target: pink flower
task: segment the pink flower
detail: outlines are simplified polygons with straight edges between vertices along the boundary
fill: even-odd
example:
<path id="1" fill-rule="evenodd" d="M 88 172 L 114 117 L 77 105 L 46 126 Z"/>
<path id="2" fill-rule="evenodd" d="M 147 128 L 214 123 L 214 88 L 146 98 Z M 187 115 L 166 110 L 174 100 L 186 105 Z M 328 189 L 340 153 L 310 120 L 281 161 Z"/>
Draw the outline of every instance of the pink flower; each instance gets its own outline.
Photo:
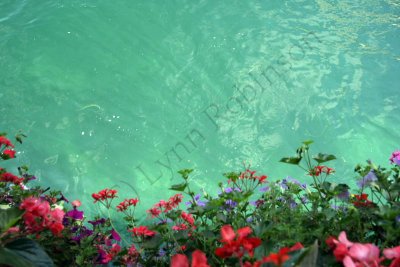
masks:
<path id="1" fill-rule="evenodd" d="M 77 200 L 74 200 L 74 202 L 73 200 L 71 204 L 75 207 L 80 207 L 81 205 L 81 201 Z"/>
<path id="2" fill-rule="evenodd" d="M 371 266 L 379 266 L 380 258 L 379 256 L 380 252 L 378 247 L 372 244 L 368 244 L 354 243 L 356 244 L 352 245 L 350 249 L 348 254 L 351 258 L 353 261 L 363 263 L 364 265 Z"/>
<path id="3" fill-rule="evenodd" d="M 393 259 L 389 267 L 396 267 L 400 266 L 400 246 L 396 246 L 398 247 L 384 249 L 383 252 L 384 256 L 388 259 Z"/>
<path id="4" fill-rule="evenodd" d="M 372 244 L 368 244 L 354 243 L 348 240 L 345 232 L 343 230 L 339 236 L 337 241 L 334 237 L 329 237 L 326 241 L 328 245 L 335 249 L 333 252 L 335 256 L 337 261 L 341 261 L 345 267 L 367 266 L 374 267 L 379 267 L 382 260 L 379 256 L 380 252 L 378 247 Z"/>
<path id="5" fill-rule="evenodd" d="M 394 151 L 391 156 L 390 159 L 389 159 L 392 164 L 395 164 L 400 166 L 400 150 L 396 150 L 398 151 Z"/>

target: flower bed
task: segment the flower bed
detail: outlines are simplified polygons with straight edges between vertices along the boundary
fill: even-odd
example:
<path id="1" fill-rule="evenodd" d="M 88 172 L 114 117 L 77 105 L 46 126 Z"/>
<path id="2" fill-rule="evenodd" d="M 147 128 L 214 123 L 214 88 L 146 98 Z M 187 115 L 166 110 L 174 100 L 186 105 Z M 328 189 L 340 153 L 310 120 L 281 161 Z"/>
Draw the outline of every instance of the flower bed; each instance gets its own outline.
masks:
<path id="1" fill-rule="evenodd" d="M 311 181 L 309 185 L 289 177 L 275 182 L 268 181 L 267 175 L 259 175 L 247 165 L 242 172 L 232 172 L 224 174 L 227 179 L 226 183 L 219 184 L 220 192 L 217 196 L 193 192 L 190 188 L 190 169 L 181 170 L 182 182 L 169 188 L 178 192 L 167 200 L 161 200 L 147 210 L 148 218 L 145 224 L 139 226 L 135 214 L 135 207 L 141 204 L 137 198 L 122 198 L 116 190 L 107 188 L 92 194 L 93 201 L 108 210 L 115 209 L 122 215 L 118 218 L 85 218 L 79 199 L 69 202 L 62 192 L 38 187 L 29 188 L 27 184 L 36 177 L 29 174 L 27 167 L 19 167 L 17 176 L 0 167 L 0 266 L 88 266 L 99 265 L 128 266 L 191 266 L 195 267 L 218 266 L 400 266 L 400 150 L 390 156 L 390 169 L 378 166 L 369 161 L 366 165 L 359 165 L 355 167 L 358 189 L 352 190 L 348 185 L 332 183 L 333 168 L 323 165 L 336 156 L 320 153 L 312 157 L 309 152 L 312 141 L 304 141 L 297 150 L 295 156 L 282 158 L 281 162 L 299 166 Z M 13 143 L 4 134 L 0 134 L 0 160 L 10 160 L 16 156 Z M 126 223 L 124 229 L 116 229 L 115 224 L 122 221 Z M 23 135 L 17 135 L 17 142 L 22 143 Z"/>

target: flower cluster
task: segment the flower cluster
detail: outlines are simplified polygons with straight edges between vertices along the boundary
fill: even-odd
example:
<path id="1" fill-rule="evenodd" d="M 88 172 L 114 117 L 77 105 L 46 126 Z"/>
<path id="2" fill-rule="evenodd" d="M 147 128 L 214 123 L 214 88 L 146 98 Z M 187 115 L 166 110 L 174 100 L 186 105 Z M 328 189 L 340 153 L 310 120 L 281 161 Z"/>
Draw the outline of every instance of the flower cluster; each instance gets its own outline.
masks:
<path id="1" fill-rule="evenodd" d="M 394 151 L 391 156 L 390 159 L 389 159 L 392 164 L 396 164 L 396 165 L 400 166 L 400 150 L 396 150 L 398 151 Z"/>
<path id="2" fill-rule="evenodd" d="M 375 205 L 376 204 L 369 200 L 368 199 L 368 194 L 363 193 L 359 195 L 354 195 L 354 198 L 353 203 L 355 207 L 374 207 Z"/>
<path id="3" fill-rule="evenodd" d="M 168 201 L 162 200 L 155 204 L 151 209 L 147 210 L 148 213 L 154 218 L 154 217 L 158 217 L 161 213 L 167 213 L 177 207 L 181 202 L 183 198 L 182 194 L 175 194 L 174 196 L 170 197 Z"/>
<path id="4" fill-rule="evenodd" d="M 241 179 L 248 179 L 253 181 L 257 181 L 259 184 L 264 183 L 267 178 L 267 176 L 266 175 L 262 175 L 258 176 L 255 175 L 256 171 L 251 171 L 253 170 L 246 169 L 245 171 L 240 174 L 238 178 Z"/>
<path id="5" fill-rule="evenodd" d="M 286 261 L 290 259 L 290 257 L 287 253 L 292 252 L 303 248 L 304 246 L 300 243 L 296 243 L 296 244 L 289 248 L 290 247 L 284 247 L 280 249 L 277 253 L 272 253 L 268 255 L 269 256 L 263 258 L 263 262 L 270 262 L 277 266 L 282 266 Z"/>
<path id="6" fill-rule="evenodd" d="M 23 178 L 19 178 L 19 177 L 7 172 L 1 173 L 2 170 L 0 168 L 0 182 L 8 182 L 12 183 L 16 185 L 19 185 L 24 182 L 25 179 Z"/>
<path id="7" fill-rule="evenodd" d="M 237 230 L 236 234 L 231 225 L 225 225 L 221 227 L 221 234 L 223 246 L 215 250 L 215 253 L 218 257 L 223 258 L 234 257 L 241 258 L 247 253 L 252 257 L 254 254 L 254 249 L 261 244 L 261 239 L 252 237 L 246 237 L 252 233 L 251 227 L 244 227 Z"/>
<path id="8" fill-rule="evenodd" d="M 126 199 L 117 205 L 117 207 L 116 207 L 118 211 L 122 212 L 127 210 L 130 206 L 134 206 L 135 207 L 139 201 L 137 198 L 133 198 L 131 199 Z"/>
<path id="9" fill-rule="evenodd" d="M 64 211 L 58 208 L 51 209 L 49 202 L 40 199 L 35 197 L 29 197 L 24 199 L 19 208 L 25 210 L 23 217 L 25 225 L 30 232 L 34 233 L 43 231 L 45 229 L 49 229 L 55 235 L 59 235 L 64 228 L 62 221 L 64 217 Z"/>
<path id="10" fill-rule="evenodd" d="M 192 258 L 191 267 L 210 267 L 208 264 L 206 255 L 200 250 L 195 250 L 192 254 Z M 182 254 L 176 254 L 171 258 L 171 262 L 170 266 L 173 267 L 189 267 L 189 261 L 186 255 Z"/>
<path id="11" fill-rule="evenodd" d="M 380 251 L 378 247 L 374 245 L 369 243 L 365 244 L 361 243 L 354 243 L 348 240 L 347 237 L 346 232 L 342 231 L 339 235 L 337 240 L 335 237 L 329 237 L 326 241 L 327 245 L 332 249 L 333 249 L 333 253 L 337 261 L 342 262 L 344 266 L 348 267 L 365 266 L 374 266 L 378 267 L 383 265 L 380 263 L 386 259 L 392 260 L 390 267 L 400 266 L 400 246 L 393 248 L 384 249 L 383 253 L 385 257 L 380 257 Z"/>
<path id="12" fill-rule="evenodd" d="M 16 151 L 10 148 L 14 148 L 14 146 L 9 139 L 8 139 L 4 136 L 0 135 L 0 158 L 4 159 L 5 160 L 13 158 L 15 158 L 15 155 Z"/>
<path id="13" fill-rule="evenodd" d="M 131 231 L 133 236 L 146 237 L 150 237 L 155 235 L 156 233 L 155 231 L 149 230 L 147 226 L 138 226 L 140 227 L 135 227 L 132 229 L 128 230 L 130 233 Z"/>
<path id="14" fill-rule="evenodd" d="M 330 168 L 326 166 L 315 166 L 310 172 L 309 170 L 309 175 L 314 176 L 320 176 L 322 172 L 323 173 L 326 173 L 326 175 L 329 175 L 335 172 L 333 168 Z"/>
<path id="15" fill-rule="evenodd" d="M 98 201 L 108 208 L 111 206 L 111 201 L 115 198 L 117 197 L 117 190 L 111 189 L 107 189 L 107 188 L 102 190 L 97 193 L 93 193 L 92 196 L 93 200 L 94 198 L 94 203 L 96 203 Z"/>

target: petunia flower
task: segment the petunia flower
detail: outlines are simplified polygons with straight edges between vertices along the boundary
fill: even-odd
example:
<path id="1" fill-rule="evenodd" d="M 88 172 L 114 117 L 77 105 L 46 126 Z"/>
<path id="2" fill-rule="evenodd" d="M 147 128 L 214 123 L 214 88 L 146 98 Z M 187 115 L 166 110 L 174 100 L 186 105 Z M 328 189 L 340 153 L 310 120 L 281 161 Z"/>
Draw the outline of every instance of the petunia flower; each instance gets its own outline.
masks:
<path id="1" fill-rule="evenodd" d="M 84 212 L 82 211 L 77 210 L 76 206 L 75 208 L 74 206 L 73 210 L 68 211 L 65 216 L 74 220 L 82 220 L 83 218 Z"/>
<path id="2" fill-rule="evenodd" d="M 368 186 L 372 183 L 378 180 L 375 174 L 374 170 L 370 170 L 368 174 L 361 179 L 362 180 L 357 181 L 357 186 L 360 188 L 364 188 Z"/>
<path id="3" fill-rule="evenodd" d="M 389 159 L 392 164 L 396 164 L 396 165 L 400 166 L 400 150 L 396 150 L 398 151 L 394 151 L 391 156 L 390 159 Z"/>

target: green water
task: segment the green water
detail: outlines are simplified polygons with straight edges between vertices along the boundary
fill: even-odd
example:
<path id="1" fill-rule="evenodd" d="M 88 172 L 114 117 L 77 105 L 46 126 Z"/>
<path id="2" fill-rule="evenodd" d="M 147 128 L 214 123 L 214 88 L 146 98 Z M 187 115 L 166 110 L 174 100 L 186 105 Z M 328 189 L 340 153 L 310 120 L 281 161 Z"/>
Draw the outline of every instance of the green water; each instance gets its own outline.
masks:
<path id="1" fill-rule="evenodd" d="M 20 129 L 28 135 L 26 143 L 19 147 L 18 163 L 29 165 L 39 182 L 65 191 L 71 199 L 79 198 L 90 211 L 93 207 L 90 194 L 106 187 L 114 187 L 121 191 L 121 197 L 140 197 L 146 209 L 155 202 L 172 194 L 166 187 L 181 181 L 175 172 L 182 168 L 196 168 L 192 181 L 195 188 L 215 193 L 217 181 L 223 181 L 221 173 L 232 170 L 240 170 L 244 161 L 273 180 L 290 176 L 309 182 L 300 170 L 276 162 L 283 156 L 291 155 L 301 140 L 314 139 L 315 152 L 328 152 L 338 155 L 338 159 L 332 166 L 339 168 L 334 178 L 336 182 L 354 182 L 352 170 L 355 164 L 366 159 L 387 165 L 389 154 L 399 146 L 400 0 L 317 0 L 177 1 L 157 1 L 39 0 L 1 0 L 0 5 L 0 130 L 14 134 Z"/>

